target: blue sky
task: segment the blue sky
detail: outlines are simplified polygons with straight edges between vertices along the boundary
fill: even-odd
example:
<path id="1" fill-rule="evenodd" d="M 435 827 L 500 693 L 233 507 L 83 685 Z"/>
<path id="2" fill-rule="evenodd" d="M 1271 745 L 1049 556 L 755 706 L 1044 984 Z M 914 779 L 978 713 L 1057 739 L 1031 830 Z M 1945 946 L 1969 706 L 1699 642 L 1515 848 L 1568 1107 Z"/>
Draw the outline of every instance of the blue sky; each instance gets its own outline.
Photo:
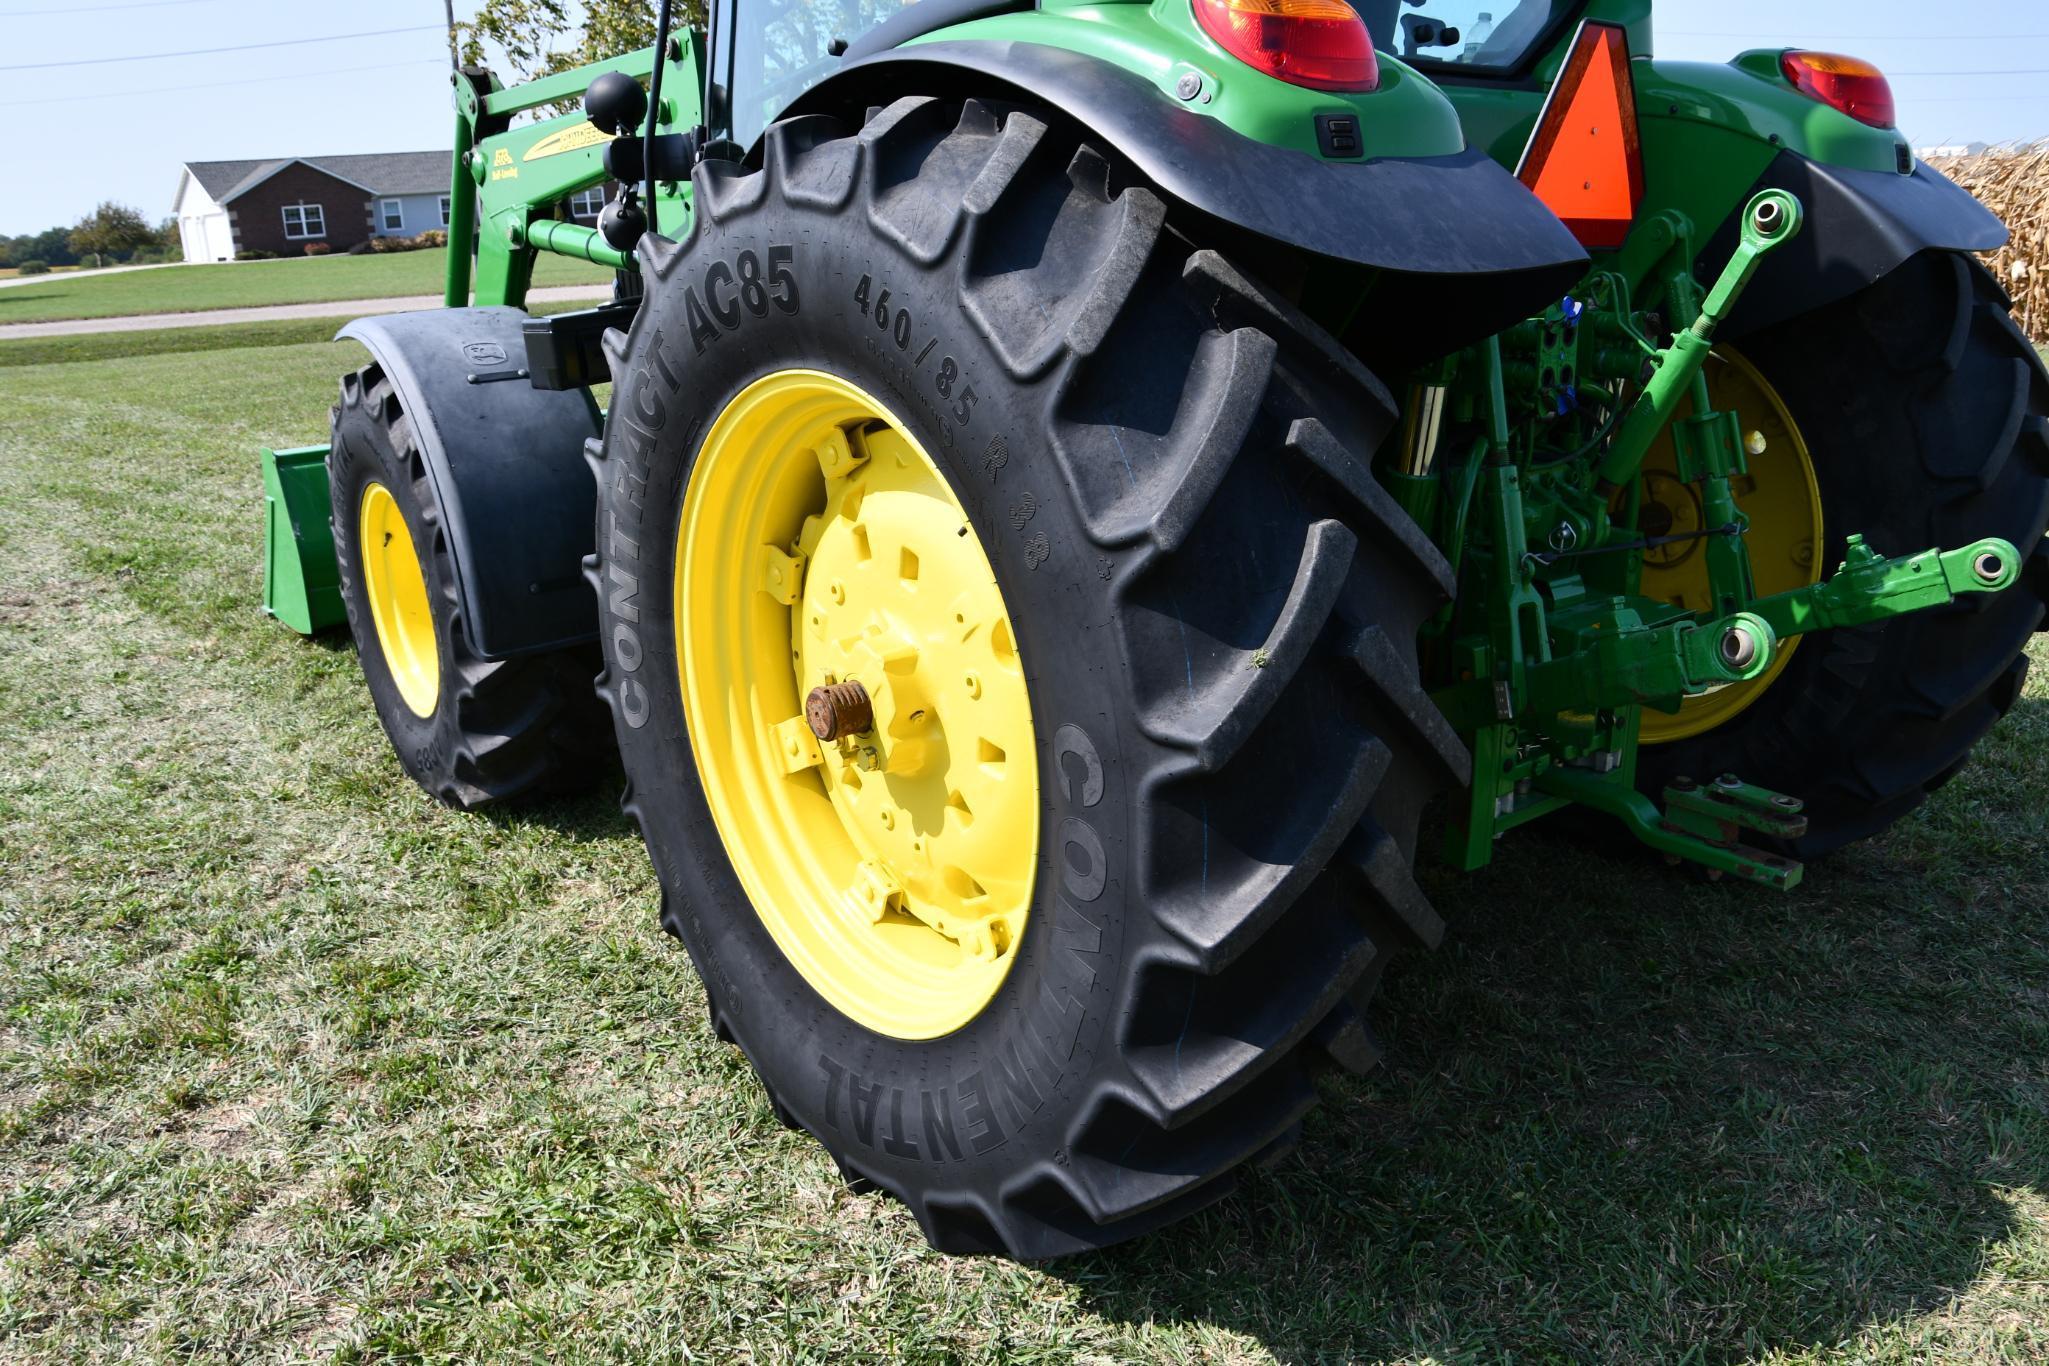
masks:
<path id="1" fill-rule="evenodd" d="M 183 160 L 411 150 L 446 146 L 450 137 L 441 0 L 354 0 L 340 7 L 271 0 L 0 0 L 0 68 L 413 28 L 423 30 L 240 52 L 0 72 L 0 116 L 10 128 L 0 145 L 0 232 L 17 234 L 75 220 L 103 197 L 133 203 L 153 219 L 167 215 Z M 1659 55 L 1720 61 L 1749 45 L 1801 44 L 1853 52 L 1879 62 L 1895 76 L 1904 126 L 1918 144 L 2049 135 L 2049 4 L 2028 0 L 1659 0 Z M 466 14 L 475 0 L 458 0 L 457 14 Z"/>

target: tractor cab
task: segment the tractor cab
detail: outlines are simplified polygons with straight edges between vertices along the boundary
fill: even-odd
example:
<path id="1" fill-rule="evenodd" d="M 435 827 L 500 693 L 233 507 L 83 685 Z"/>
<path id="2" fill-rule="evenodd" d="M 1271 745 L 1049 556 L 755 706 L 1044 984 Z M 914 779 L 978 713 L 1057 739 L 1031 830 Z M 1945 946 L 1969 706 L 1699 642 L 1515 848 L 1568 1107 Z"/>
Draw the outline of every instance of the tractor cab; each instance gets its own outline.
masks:
<path id="1" fill-rule="evenodd" d="M 1550 50 L 1588 6 L 1585 0 L 1356 0 L 1356 6 L 1379 46 L 1438 79 L 1475 79 L 1523 75 L 1540 55 Z"/>

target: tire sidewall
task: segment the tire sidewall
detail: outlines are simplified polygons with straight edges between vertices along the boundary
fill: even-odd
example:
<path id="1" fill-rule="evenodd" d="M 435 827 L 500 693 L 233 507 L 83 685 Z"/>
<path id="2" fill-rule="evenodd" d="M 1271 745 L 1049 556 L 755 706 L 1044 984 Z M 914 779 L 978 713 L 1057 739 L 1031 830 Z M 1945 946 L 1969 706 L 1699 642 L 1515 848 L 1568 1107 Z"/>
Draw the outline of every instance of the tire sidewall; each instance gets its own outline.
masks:
<path id="1" fill-rule="evenodd" d="M 448 582 L 442 557 L 432 554 L 434 518 L 422 502 L 423 481 L 413 479 L 405 457 L 393 447 L 389 429 L 366 413 L 367 396 L 361 403 L 344 405 L 336 420 L 329 461 L 332 531 L 341 593 L 363 673 L 380 723 L 407 773 L 429 793 L 446 800 L 442 790 L 461 739 L 452 695 L 459 675 L 455 647 L 454 586 Z M 433 616 L 440 685 L 433 713 L 422 718 L 406 703 L 393 676 L 376 627 L 358 551 L 362 494 L 372 482 L 384 484 L 398 505 L 418 556 Z"/>
<path id="2" fill-rule="evenodd" d="M 607 675 L 631 797 L 662 883 L 670 926 L 688 946 L 711 995 L 714 1017 L 743 1045 L 784 1110 L 863 1174 L 901 1195 L 932 1185 L 935 1163 L 949 1166 L 946 1185 L 993 1191 L 1034 1157 L 1061 1161 L 1089 1075 L 1117 1056 L 1112 1027 L 1122 958 L 1135 800 L 1123 758 L 1126 726 L 1110 607 L 1111 563 L 1094 550 L 1069 504 L 1047 436 L 1047 387 L 1016 383 L 965 317 L 947 269 L 922 266 L 881 238 L 858 212 L 831 214 L 785 204 L 774 194 L 746 211 L 702 216 L 692 239 L 674 256 L 650 242 L 647 299 L 633 328 L 608 421 L 599 486 L 599 592 Z M 752 908 L 727 856 L 690 756 L 679 683 L 674 592 L 678 523 L 690 472 L 712 421 L 748 383 L 779 370 L 808 367 L 839 375 L 880 400 L 929 453 L 952 486 L 989 558 L 1013 623 L 1033 711 L 1039 794 L 1039 844 L 1030 914 L 1011 969 L 993 1002 L 968 1025 L 940 1039 L 912 1043 L 875 1034 L 834 1010 L 787 961 Z M 771 274 L 770 263 L 789 272 L 755 294 L 737 282 Z M 936 378 L 949 359 L 959 371 L 949 395 Z M 864 277 L 870 304 L 854 299 Z M 886 289 L 885 324 L 874 316 Z"/>

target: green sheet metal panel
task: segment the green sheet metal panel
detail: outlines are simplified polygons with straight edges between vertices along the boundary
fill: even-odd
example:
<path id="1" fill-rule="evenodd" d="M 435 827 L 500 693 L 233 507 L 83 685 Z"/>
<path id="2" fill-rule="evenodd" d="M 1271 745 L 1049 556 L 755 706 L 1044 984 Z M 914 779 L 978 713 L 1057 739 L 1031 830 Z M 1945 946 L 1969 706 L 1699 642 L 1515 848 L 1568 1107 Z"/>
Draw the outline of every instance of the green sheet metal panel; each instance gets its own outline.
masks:
<path id="1" fill-rule="evenodd" d="M 346 616 L 339 589 L 338 568 L 331 530 L 331 509 L 325 460 L 329 449 L 323 446 L 281 450 L 264 449 L 262 459 L 265 494 L 265 575 L 264 602 L 266 613 L 309 636 L 344 623 Z"/>

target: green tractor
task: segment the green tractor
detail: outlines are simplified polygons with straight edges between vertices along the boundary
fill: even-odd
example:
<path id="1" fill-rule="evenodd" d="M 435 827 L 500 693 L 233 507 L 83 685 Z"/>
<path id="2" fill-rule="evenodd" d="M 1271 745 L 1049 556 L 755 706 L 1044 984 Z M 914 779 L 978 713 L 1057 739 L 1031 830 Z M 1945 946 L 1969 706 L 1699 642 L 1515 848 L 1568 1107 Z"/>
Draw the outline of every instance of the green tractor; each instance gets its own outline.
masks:
<path id="1" fill-rule="evenodd" d="M 939 1249 L 1039 1258 L 1115 1243 L 1205 1207 L 1298 1138 L 1318 1068 L 1369 1069 L 1379 1056 L 1365 1010 L 1390 957 L 1445 934 L 1414 873 L 1419 849 L 1471 871 L 1511 829 L 1578 807 L 1676 863 L 1786 889 L 1807 860 L 1887 828 L 1950 777 L 2018 696 L 2049 588 L 2049 380 L 1975 255 L 2005 240 L 1996 218 L 1912 156 L 1879 71 L 1833 54 L 1754 50 L 1720 66 L 1654 60 L 1651 0 L 1312 0 L 717 0 L 704 32 L 661 21 L 653 48 L 508 90 L 482 69 L 457 75 L 452 251 L 445 309 L 352 323 L 371 360 L 343 381 L 329 448 L 269 454 L 271 610 L 304 631 L 347 621 L 399 763 L 439 800 L 466 809 L 601 780 L 618 760 L 662 890 L 662 922 L 692 953 L 719 1035 L 746 1050 L 781 1118 L 822 1141 L 851 1181 L 901 1198 Z M 541 318 L 521 310 L 537 252 L 615 267 L 611 303 Z M 571 195 L 615 185 L 595 227 L 573 221 Z"/>

